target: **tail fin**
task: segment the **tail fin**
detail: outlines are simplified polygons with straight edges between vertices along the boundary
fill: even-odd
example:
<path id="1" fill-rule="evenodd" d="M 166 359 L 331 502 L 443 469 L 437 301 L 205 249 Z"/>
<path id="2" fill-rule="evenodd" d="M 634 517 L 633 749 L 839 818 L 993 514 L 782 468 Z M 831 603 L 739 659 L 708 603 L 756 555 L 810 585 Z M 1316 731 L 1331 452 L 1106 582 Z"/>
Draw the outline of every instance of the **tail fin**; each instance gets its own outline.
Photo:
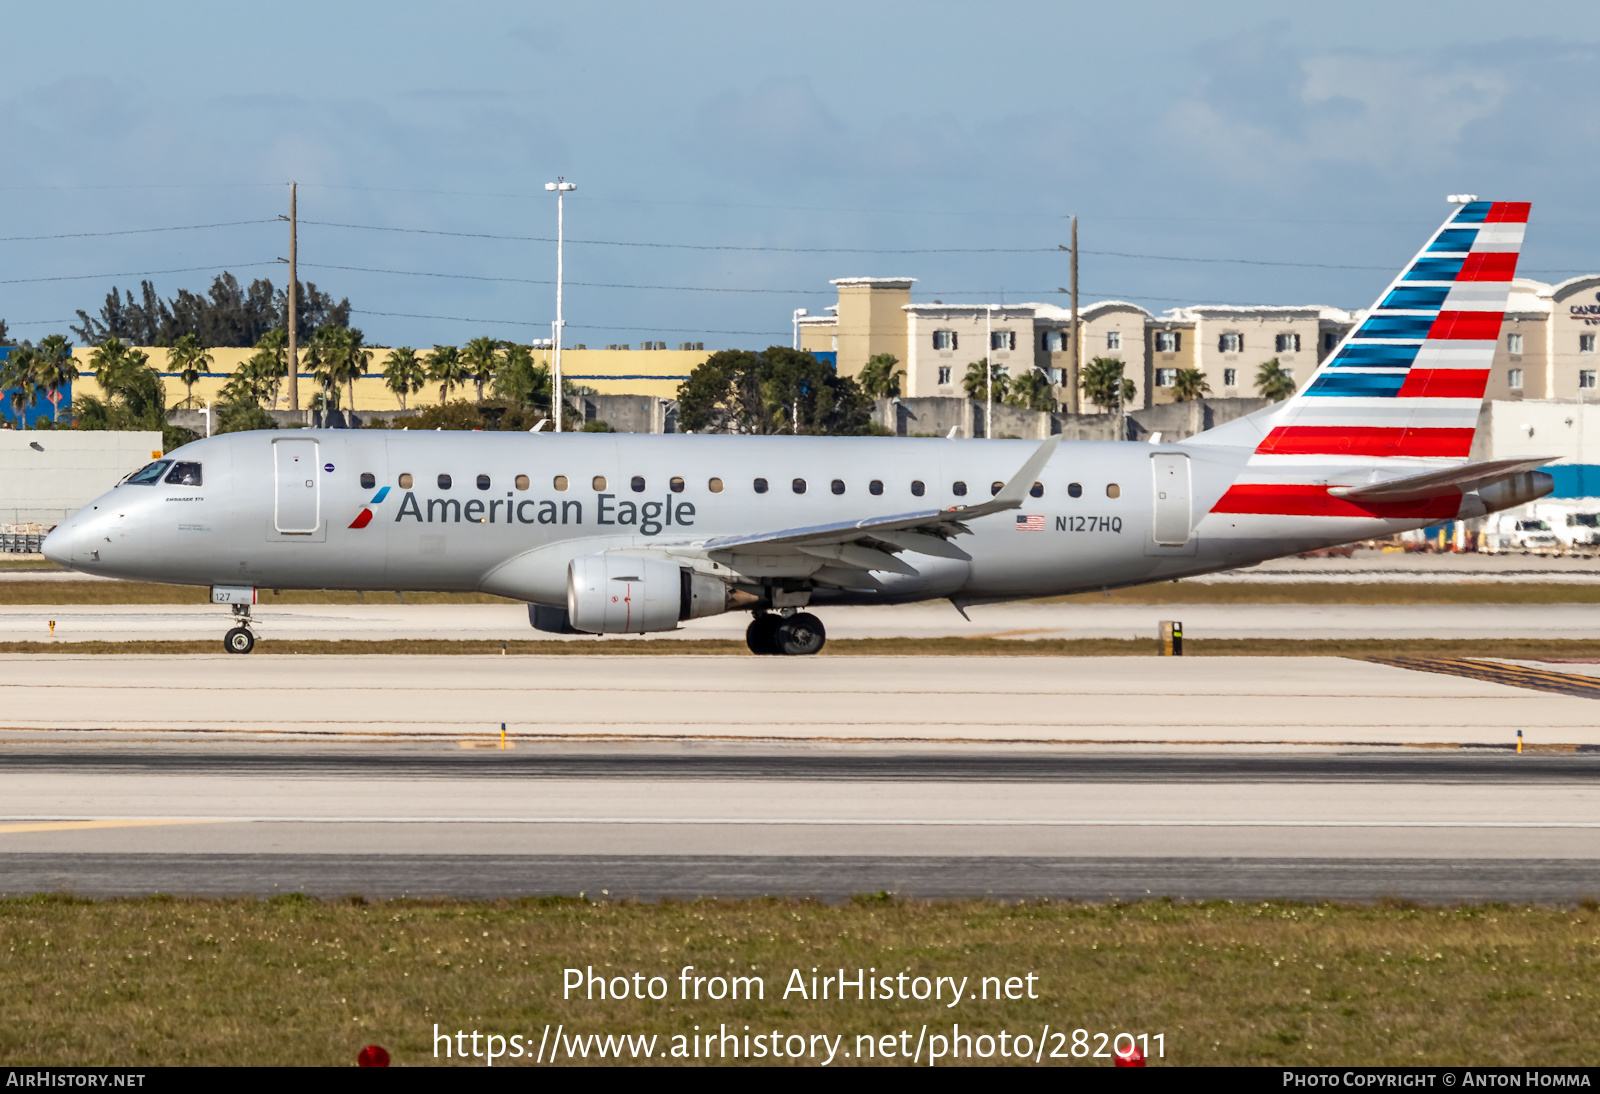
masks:
<path id="1" fill-rule="evenodd" d="M 1378 458 L 1462 462 L 1470 452 L 1531 203 L 1474 201 L 1462 205 L 1440 228 L 1375 303 L 1362 323 L 1350 333 L 1276 418 L 1276 424 L 1258 446 L 1251 464 L 1304 463 L 1304 457 L 1357 457 L 1362 464 Z"/>

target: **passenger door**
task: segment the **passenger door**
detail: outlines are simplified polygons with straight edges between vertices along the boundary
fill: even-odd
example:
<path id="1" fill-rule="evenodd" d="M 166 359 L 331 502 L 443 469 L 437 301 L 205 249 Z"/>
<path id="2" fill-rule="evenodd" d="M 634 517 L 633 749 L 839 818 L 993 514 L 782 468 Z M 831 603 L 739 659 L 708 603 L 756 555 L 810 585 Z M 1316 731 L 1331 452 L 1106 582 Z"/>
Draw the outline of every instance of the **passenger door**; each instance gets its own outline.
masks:
<path id="1" fill-rule="evenodd" d="M 1192 506 L 1189 456 L 1174 452 L 1159 452 L 1152 455 L 1151 462 L 1153 481 L 1153 512 L 1152 537 L 1156 545 L 1171 547 L 1182 546 L 1188 542 L 1192 533 Z"/>
<path id="2" fill-rule="evenodd" d="M 320 473 L 318 459 L 318 442 L 313 439 L 275 439 L 273 443 L 275 492 L 273 530 L 282 536 L 313 536 L 320 528 Z"/>

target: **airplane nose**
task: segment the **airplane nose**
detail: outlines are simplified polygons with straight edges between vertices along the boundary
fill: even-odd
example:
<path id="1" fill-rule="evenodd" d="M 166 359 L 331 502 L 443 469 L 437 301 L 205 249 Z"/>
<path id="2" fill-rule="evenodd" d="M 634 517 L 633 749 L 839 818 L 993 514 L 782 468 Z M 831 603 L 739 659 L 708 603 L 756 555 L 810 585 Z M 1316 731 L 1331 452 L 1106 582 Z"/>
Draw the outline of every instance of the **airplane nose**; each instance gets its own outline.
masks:
<path id="1" fill-rule="evenodd" d="M 70 566 L 73 558 L 73 547 L 77 532 L 74 521 L 68 520 L 55 528 L 46 537 L 41 546 L 41 551 L 49 561 L 64 566 Z"/>

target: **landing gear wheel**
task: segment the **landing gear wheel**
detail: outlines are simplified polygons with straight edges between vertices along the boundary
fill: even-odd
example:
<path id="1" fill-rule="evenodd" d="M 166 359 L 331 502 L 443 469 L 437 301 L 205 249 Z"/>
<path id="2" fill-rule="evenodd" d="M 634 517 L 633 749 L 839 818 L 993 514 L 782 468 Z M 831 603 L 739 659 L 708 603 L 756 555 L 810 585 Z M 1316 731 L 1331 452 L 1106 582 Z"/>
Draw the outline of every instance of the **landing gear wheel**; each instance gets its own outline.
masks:
<path id="1" fill-rule="evenodd" d="M 826 639 L 825 630 L 820 619 L 810 613 L 799 613 L 780 622 L 776 629 L 773 640 L 777 651 L 786 655 L 813 655 L 822 649 Z"/>
<path id="2" fill-rule="evenodd" d="M 244 627 L 235 627 L 227 632 L 224 639 L 224 647 L 227 652 L 237 654 L 247 654 L 252 651 L 255 641 L 252 631 Z"/>
<path id="3" fill-rule="evenodd" d="M 784 620 L 777 616 L 769 614 L 756 614 L 747 629 L 746 637 L 747 645 L 751 652 L 758 655 L 775 655 L 780 652 L 775 643 L 775 633 L 778 627 Z"/>

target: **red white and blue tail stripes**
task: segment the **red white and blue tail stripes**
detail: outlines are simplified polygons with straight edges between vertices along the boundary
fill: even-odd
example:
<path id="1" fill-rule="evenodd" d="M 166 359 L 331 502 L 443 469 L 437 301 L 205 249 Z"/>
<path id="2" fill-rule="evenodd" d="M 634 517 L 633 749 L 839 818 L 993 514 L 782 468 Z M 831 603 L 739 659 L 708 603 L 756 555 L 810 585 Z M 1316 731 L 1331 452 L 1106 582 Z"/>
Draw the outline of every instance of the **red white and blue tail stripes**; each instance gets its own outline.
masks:
<path id="1" fill-rule="evenodd" d="M 1298 515 L 1380 515 L 1327 496 L 1326 488 L 1306 481 L 1325 478 L 1327 468 L 1377 462 L 1435 467 L 1465 461 L 1470 450 L 1529 213 L 1529 203 L 1475 201 L 1461 206 L 1380 296 L 1368 314 L 1285 407 L 1276 424 L 1258 446 L 1245 475 L 1219 502 L 1214 512 Z M 1449 516 L 1444 498 L 1437 505 L 1419 505 L 1416 516 Z M 1297 478 L 1290 468 L 1321 466 L 1325 474 Z"/>

